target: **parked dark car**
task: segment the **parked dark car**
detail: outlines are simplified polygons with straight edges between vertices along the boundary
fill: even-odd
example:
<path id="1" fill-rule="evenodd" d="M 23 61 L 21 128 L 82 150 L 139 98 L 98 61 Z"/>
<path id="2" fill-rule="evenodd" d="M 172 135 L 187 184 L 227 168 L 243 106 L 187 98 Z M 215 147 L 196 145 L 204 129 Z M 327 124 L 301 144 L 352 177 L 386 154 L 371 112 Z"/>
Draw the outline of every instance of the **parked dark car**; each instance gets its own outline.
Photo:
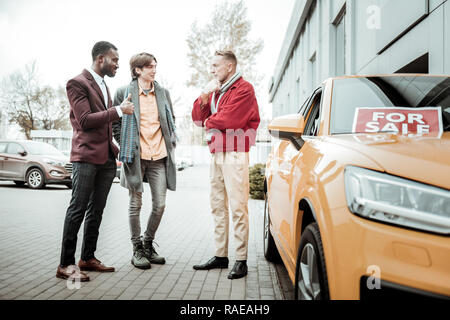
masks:
<path id="1" fill-rule="evenodd" d="M 70 188 L 72 187 L 71 172 L 72 174 L 72 166 L 68 157 L 51 145 L 43 142 L 29 141 L 0 140 L 0 180 L 5 180 L 14 181 L 17 185 L 21 186 L 26 183 L 30 188 L 35 189 L 43 188 L 46 184 L 63 184 Z"/>

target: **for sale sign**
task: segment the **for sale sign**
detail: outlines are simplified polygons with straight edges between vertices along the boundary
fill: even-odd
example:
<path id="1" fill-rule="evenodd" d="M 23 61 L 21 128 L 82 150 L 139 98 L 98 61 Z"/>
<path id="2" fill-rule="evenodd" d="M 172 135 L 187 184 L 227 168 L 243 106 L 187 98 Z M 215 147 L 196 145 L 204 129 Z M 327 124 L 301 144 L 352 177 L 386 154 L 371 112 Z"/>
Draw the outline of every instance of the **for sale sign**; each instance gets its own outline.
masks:
<path id="1" fill-rule="evenodd" d="M 353 125 L 353 133 L 367 133 L 390 132 L 405 135 L 431 135 L 440 137 L 443 131 L 441 107 L 411 108 L 406 108 L 396 107 L 388 108 L 385 107 L 381 108 L 357 108 L 355 114 Z"/>

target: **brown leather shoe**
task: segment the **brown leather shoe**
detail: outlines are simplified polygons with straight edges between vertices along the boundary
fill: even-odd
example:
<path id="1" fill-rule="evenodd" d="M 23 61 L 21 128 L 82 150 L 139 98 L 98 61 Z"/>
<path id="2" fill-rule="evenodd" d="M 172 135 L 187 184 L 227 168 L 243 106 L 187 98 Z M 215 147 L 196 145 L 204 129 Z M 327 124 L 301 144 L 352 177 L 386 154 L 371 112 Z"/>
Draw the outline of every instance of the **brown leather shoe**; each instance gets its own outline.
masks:
<path id="1" fill-rule="evenodd" d="M 57 270 L 56 277 L 62 279 L 67 279 L 78 280 L 78 278 L 80 282 L 86 282 L 90 280 L 89 276 L 82 272 L 80 270 L 76 265 L 71 265 L 64 267 L 58 266 Z"/>
<path id="2" fill-rule="evenodd" d="M 116 268 L 112 267 L 108 267 L 106 266 L 97 259 L 93 258 L 87 261 L 80 260 L 78 264 L 79 268 L 83 271 L 88 271 L 107 272 L 114 272 Z"/>

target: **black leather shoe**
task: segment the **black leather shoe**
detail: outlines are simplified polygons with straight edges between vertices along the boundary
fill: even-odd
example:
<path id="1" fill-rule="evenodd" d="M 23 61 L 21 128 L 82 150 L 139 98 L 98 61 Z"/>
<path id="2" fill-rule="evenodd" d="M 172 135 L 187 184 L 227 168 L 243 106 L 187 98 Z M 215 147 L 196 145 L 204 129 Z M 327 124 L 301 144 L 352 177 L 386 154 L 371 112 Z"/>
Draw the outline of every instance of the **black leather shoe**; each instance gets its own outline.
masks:
<path id="1" fill-rule="evenodd" d="M 222 269 L 227 268 L 228 268 L 228 265 L 229 261 L 227 257 L 214 257 L 204 264 L 200 265 L 195 265 L 192 267 L 196 270 L 208 270 L 218 268 Z"/>
<path id="2" fill-rule="evenodd" d="M 231 271 L 228 276 L 228 279 L 237 279 L 245 277 L 247 275 L 248 271 L 247 265 L 245 260 L 243 261 L 236 261 Z"/>

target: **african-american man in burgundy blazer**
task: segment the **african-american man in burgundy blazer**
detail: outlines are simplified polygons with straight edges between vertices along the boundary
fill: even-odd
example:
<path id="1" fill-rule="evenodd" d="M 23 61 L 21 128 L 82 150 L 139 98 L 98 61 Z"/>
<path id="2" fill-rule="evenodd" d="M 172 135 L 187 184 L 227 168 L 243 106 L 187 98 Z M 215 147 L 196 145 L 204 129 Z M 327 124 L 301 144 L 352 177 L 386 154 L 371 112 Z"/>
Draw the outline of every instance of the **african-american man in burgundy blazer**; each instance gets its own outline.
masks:
<path id="1" fill-rule="evenodd" d="M 60 263 L 58 267 L 56 277 L 64 279 L 72 279 L 82 281 L 89 281 L 89 276 L 84 271 L 114 272 L 114 268 L 106 266 L 95 257 L 99 229 L 106 200 L 116 173 L 116 159 L 119 149 L 112 143 L 112 122 L 119 120 L 123 113 L 132 115 L 134 106 L 127 100 L 119 106 L 113 107 L 109 91 L 104 81 L 104 76 L 114 77 L 117 69 L 119 59 L 116 47 L 108 42 L 103 41 L 95 44 L 92 52 L 93 64 L 89 70 L 85 70 L 79 75 L 68 81 L 66 89 L 70 105 L 70 119 L 73 130 L 72 148 L 70 160 L 73 164 L 72 197 L 66 213 L 64 225 Z M 76 238 L 84 218 L 84 230 L 81 257 L 77 267 L 75 264 Z"/>

